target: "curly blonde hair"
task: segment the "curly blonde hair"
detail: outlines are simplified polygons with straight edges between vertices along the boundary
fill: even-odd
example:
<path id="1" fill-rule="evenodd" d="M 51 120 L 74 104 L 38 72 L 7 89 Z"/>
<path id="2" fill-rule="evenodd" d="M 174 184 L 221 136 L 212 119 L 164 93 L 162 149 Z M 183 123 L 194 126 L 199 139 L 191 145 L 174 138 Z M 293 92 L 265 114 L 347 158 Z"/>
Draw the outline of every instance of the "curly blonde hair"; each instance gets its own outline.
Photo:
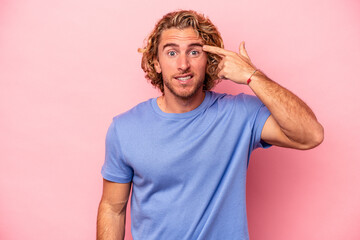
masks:
<path id="1" fill-rule="evenodd" d="M 172 28 L 183 29 L 190 27 L 194 29 L 198 36 L 202 38 L 204 44 L 224 48 L 223 41 L 219 32 L 209 19 L 202 14 L 200 14 L 192 10 L 181 10 L 179 11 L 171 12 L 163 16 L 163 18 L 159 20 L 155 27 L 147 39 L 146 45 L 143 49 L 139 49 L 139 52 L 143 53 L 141 66 L 145 73 L 145 77 L 150 81 L 153 86 L 159 88 L 163 94 L 164 92 L 164 86 L 161 72 L 157 73 L 154 66 L 154 59 L 157 59 L 158 47 L 160 41 L 161 33 L 165 30 Z M 207 63 L 203 90 L 209 90 L 215 86 L 220 80 L 217 75 L 217 67 L 221 59 L 220 57 L 214 54 L 208 53 L 207 56 Z"/>

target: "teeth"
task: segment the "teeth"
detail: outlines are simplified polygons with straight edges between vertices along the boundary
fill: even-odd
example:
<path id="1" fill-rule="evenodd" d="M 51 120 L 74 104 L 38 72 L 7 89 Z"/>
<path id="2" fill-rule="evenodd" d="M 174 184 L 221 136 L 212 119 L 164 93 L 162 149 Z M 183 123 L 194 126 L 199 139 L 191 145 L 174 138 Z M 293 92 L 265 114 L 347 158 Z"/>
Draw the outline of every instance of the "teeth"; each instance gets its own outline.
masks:
<path id="1" fill-rule="evenodd" d="M 191 76 L 186 76 L 188 77 L 183 77 L 177 78 L 178 80 L 185 81 L 191 78 Z"/>

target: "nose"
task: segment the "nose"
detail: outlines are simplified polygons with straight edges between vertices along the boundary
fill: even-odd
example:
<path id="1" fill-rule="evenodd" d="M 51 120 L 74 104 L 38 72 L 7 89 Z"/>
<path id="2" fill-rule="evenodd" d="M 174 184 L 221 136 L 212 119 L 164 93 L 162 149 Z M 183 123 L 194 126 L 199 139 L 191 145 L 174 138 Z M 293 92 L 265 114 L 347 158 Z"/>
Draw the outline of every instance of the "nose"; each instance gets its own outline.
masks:
<path id="1" fill-rule="evenodd" d="M 187 55 L 185 54 L 181 54 L 178 59 L 178 67 L 179 71 L 186 72 L 190 67 L 190 63 Z"/>

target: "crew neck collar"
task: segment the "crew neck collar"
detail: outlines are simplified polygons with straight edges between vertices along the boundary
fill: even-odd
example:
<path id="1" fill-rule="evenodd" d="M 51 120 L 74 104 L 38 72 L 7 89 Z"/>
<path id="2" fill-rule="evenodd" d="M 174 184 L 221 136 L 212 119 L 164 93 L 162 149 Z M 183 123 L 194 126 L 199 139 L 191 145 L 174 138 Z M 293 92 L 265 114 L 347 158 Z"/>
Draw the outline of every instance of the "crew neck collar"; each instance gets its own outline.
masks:
<path id="1" fill-rule="evenodd" d="M 190 111 L 183 113 L 167 113 L 162 111 L 159 107 L 157 103 L 157 98 L 155 98 L 151 99 L 151 103 L 153 108 L 155 112 L 163 117 L 171 119 L 176 119 L 189 118 L 194 116 L 201 112 L 206 107 L 208 102 L 209 102 L 210 97 L 210 93 L 209 91 L 205 91 L 205 95 L 204 99 L 200 105 L 196 108 Z"/>

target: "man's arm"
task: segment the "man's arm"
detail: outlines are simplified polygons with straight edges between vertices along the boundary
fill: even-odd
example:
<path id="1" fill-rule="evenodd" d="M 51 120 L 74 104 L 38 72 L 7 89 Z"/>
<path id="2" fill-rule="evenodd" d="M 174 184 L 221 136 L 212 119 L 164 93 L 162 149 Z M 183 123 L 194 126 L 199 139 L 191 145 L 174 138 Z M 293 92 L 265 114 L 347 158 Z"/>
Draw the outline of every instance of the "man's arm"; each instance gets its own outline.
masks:
<path id="1" fill-rule="evenodd" d="M 97 240 L 115 240 L 124 239 L 125 233 L 126 209 L 127 204 L 129 196 L 131 186 L 131 182 L 122 184 L 108 181 L 104 179 L 103 182 L 103 193 L 102 198 L 100 202 L 98 210 L 97 223 Z"/>
<path id="2" fill-rule="evenodd" d="M 271 113 L 264 126 L 261 136 L 262 140 L 268 143 L 279 146 L 300 149 L 310 149 L 320 144 L 323 140 L 324 131 L 322 126 L 317 120 L 314 114 L 311 110 L 302 100 L 292 93 L 267 77 L 260 71 L 256 71 L 252 77 L 249 86 L 257 96 L 265 105 Z M 218 66 L 219 70 L 218 77 L 231 80 L 236 83 L 243 84 L 247 84 L 247 81 L 254 72 L 256 68 L 252 63 L 246 51 L 244 42 L 241 42 L 239 50 L 239 54 L 221 48 L 210 46 L 204 46 L 202 50 L 221 56 L 222 59 Z"/>
<path id="3" fill-rule="evenodd" d="M 278 84 L 268 78 L 261 72 L 255 72 L 258 74 L 253 75 L 252 80 L 249 84 L 249 86 L 260 100 L 265 104 L 271 113 L 262 130 L 261 139 L 268 143 L 279 146 L 300 149 L 308 149 L 313 148 L 320 144 L 323 140 L 323 128 L 312 111 L 302 100 L 292 93 Z"/>

